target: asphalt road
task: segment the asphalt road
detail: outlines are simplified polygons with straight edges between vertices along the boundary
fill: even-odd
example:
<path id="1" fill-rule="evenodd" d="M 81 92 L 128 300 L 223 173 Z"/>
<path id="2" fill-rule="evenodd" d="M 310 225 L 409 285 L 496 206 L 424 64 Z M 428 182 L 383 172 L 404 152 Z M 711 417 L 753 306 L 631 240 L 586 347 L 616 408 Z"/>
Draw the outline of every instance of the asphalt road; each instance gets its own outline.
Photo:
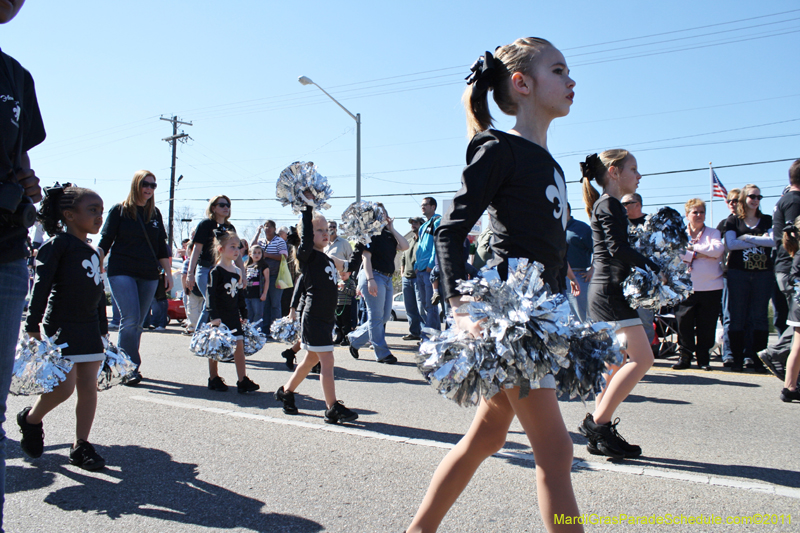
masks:
<path id="1" fill-rule="evenodd" d="M 116 531 L 401 532 L 408 525 L 440 460 L 468 427 L 474 412 L 440 397 L 423 381 L 414 364 L 414 343 L 401 341 L 406 323 L 389 324 L 389 343 L 401 363 L 391 366 L 377 364 L 371 350 L 362 350 L 361 360 L 353 360 L 345 347 L 335 349 L 337 395 L 361 417 L 347 427 L 324 425 L 322 392 L 315 376 L 300 386 L 297 399 L 300 416 L 285 416 L 271 394 L 289 378 L 279 353 L 286 347 L 272 342 L 248 361 L 248 373 L 262 390 L 248 395 L 236 394 L 234 366 L 223 363 L 221 373 L 232 388 L 224 394 L 206 389 L 207 364 L 188 351 L 188 341 L 173 325 L 164 333 L 145 332 L 142 343 L 144 381 L 137 387 L 116 387 L 100 394 L 92 440 L 109 465 L 95 474 L 69 466 L 67 457 L 74 430 L 73 399 L 65 403 L 45 418 L 45 454 L 34 461 L 22 455 L 15 415 L 33 398 L 9 397 L 5 525 L 8 532 L 87 532 Z M 671 371 L 672 361 L 659 360 L 618 411 L 620 433 L 644 449 L 644 457 L 616 464 L 588 454 L 577 426 L 589 408 L 578 401 L 562 401 L 561 409 L 574 443 L 573 484 L 581 511 L 593 519 L 628 517 L 720 517 L 720 525 L 591 525 L 589 531 L 800 531 L 800 457 L 797 432 L 800 404 L 785 404 L 777 398 L 782 384 L 771 375 L 729 374 L 713 361 L 716 371 Z M 522 429 L 515 421 L 503 451 L 486 461 L 443 523 L 440 532 L 543 531 L 537 505 L 533 457 Z M 775 515 L 778 524 L 755 525 L 758 514 Z"/>

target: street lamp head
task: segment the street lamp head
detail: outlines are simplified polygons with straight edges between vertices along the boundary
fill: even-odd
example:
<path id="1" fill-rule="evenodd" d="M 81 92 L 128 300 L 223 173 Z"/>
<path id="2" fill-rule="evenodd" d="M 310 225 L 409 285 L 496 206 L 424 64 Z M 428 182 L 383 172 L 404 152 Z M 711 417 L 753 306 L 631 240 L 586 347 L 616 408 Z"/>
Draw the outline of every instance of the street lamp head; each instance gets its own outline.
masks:
<path id="1" fill-rule="evenodd" d="M 303 85 L 310 85 L 315 83 L 312 80 L 305 76 L 300 76 L 298 79 L 299 82 Z"/>

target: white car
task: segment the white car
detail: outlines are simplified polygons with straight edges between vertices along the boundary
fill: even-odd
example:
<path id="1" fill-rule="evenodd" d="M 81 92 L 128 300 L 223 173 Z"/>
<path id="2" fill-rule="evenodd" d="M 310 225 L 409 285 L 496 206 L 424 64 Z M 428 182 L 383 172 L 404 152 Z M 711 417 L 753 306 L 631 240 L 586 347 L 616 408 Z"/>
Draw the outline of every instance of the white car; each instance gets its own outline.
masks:
<path id="1" fill-rule="evenodd" d="M 404 300 L 404 296 L 402 292 L 401 292 L 394 295 L 392 300 L 391 321 L 403 320 L 407 320 L 407 315 Z"/>

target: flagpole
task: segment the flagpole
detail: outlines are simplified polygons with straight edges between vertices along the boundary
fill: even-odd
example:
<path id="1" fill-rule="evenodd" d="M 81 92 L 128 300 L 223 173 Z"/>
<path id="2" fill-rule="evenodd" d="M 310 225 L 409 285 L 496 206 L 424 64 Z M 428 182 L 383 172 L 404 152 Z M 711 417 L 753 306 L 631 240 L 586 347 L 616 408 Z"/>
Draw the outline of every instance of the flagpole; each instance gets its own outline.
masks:
<path id="1" fill-rule="evenodd" d="M 713 170 L 712 164 L 713 163 L 709 162 L 710 174 L 710 194 L 709 211 L 710 227 L 715 227 L 713 223 L 713 200 L 714 196 L 713 191 L 714 187 Z"/>

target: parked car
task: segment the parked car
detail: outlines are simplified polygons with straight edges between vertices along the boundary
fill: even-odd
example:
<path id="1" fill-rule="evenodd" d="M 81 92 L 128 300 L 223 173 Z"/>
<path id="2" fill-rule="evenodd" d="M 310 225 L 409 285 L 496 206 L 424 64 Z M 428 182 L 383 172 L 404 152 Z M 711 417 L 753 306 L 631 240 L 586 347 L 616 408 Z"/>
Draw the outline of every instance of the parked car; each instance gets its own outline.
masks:
<path id="1" fill-rule="evenodd" d="M 405 306 L 403 293 L 401 292 L 394 295 L 392 302 L 391 319 L 392 321 L 403 320 L 407 320 L 407 316 Z"/>

